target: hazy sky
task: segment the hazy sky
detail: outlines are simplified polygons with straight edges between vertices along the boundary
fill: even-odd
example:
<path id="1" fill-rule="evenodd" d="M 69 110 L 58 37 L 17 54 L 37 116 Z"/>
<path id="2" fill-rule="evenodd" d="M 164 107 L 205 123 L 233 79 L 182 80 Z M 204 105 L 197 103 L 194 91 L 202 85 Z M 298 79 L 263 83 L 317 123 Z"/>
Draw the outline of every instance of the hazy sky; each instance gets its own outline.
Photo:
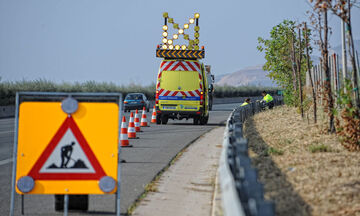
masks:
<path id="1" fill-rule="evenodd" d="M 234 72 L 245 67 L 252 66 L 264 63 L 263 55 L 256 50 L 258 36 L 268 38 L 270 29 L 285 19 L 292 19 L 298 21 L 308 21 L 306 14 L 309 6 L 306 0 L 274 0 L 240 1 L 230 0 L 214 1 L 204 0 L 200 1 L 190 0 L 173 1 L 169 0 L 130 0 L 126 1 L 112 0 L 0 0 L 0 75 L 3 80 L 22 80 L 45 79 L 58 82 L 67 81 L 85 81 L 89 80 L 113 82 L 117 84 L 127 84 L 131 83 L 148 84 L 156 80 L 156 76 L 161 59 L 155 57 L 156 45 L 161 42 L 162 27 L 163 23 L 162 13 L 166 10 L 173 19 L 182 26 L 196 12 L 200 12 L 200 44 L 205 46 L 206 52 L 205 64 L 211 64 L 214 75 Z M 333 34 L 331 40 L 333 46 L 340 44 L 340 33 L 339 28 L 340 22 L 337 17 L 330 17 L 330 23 L 333 27 Z M 353 27 L 355 39 L 360 39 L 360 9 L 353 9 Z"/>

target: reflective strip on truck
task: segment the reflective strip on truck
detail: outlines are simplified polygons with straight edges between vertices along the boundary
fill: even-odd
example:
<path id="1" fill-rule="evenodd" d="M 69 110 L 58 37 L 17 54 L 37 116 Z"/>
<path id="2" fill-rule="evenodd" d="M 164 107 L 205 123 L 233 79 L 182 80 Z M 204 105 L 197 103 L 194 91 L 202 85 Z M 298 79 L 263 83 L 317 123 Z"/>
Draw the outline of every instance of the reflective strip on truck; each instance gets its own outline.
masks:
<path id="1" fill-rule="evenodd" d="M 172 96 L 159 96 L 159 100 L 186 100 L 199 101 L 200 99 L 200 97 L 188 97 Z"/>

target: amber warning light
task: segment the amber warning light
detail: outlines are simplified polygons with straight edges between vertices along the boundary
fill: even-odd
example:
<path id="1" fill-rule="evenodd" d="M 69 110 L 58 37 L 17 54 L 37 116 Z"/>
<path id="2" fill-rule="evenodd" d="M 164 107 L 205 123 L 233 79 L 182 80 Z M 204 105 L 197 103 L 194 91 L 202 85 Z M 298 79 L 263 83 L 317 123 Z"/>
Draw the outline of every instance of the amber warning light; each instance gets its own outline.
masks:
<path id="1" fill-rule="evenodd" d="M 200 59 L 205 57 L 205 50 L 203 45 L 200 50 L 199 42 L 200 30 L 199 23 L 200 13 L 195 13 L 193 17 L 189 18 L 188 22 L 182 25 L 175 23 L 173 18 L 169 17 L 168 13 L 164 11 L 163 16 L 164 20 L 164 24 L 162 27 L 162 37 L 161 44 L 157 45 L 156 57 L 167 58 L 191 58 Z M 187 44 L 177 44 L 177 40 L 181 37 L 185 40 Z M 186 32 L 191 29 L 192 29 L 192 25 L 194 31 L 193 38 Z M 174 34 L 169 33 L 170 30 L 169 27 L 171 24 L 174 30 Z"/>

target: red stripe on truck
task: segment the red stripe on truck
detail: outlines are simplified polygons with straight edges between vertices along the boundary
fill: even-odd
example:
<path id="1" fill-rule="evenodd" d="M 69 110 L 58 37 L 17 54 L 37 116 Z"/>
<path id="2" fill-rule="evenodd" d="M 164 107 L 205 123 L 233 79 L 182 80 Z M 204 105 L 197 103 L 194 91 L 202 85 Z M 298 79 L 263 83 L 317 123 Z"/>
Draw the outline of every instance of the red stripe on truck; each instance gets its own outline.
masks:
<path id="1" fill-rule="evenodd" d="M 194 66 L 193 66 L 191 62 L 186 61 L 187 64 L 193 71 L 197 71 Z"/>
<path id="2" fill-rule="evenodd" d="M 167 71 L 170 66 L 175 62 L 173 61 L 171 61 L 171 63 L 170 61 L 164 69 L 164 71 Z"/>

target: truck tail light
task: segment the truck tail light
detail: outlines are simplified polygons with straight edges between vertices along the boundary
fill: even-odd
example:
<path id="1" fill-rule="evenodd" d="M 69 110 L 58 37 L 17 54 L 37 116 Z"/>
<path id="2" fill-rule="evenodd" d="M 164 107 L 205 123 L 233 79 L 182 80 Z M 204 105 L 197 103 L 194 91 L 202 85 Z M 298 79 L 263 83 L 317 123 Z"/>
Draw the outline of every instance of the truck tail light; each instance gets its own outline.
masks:
<path id="1" fill-rule="evenodd" d="M 201 92 L 200 99 L 200 105 L 203 105 L 204 101 L 204 97 L 203 92 Z"/>
<path id="2" fill-rule="evenodd" d="M 128 102 L 129 101 L 124 101 L 124 104 L 127 104 Z"/>
<path id="3" fill-rule="evenodd" d="M 159 96 L 159 92 L 157 91 L 156 90 L 155 103 L 158 104 Z"/>

